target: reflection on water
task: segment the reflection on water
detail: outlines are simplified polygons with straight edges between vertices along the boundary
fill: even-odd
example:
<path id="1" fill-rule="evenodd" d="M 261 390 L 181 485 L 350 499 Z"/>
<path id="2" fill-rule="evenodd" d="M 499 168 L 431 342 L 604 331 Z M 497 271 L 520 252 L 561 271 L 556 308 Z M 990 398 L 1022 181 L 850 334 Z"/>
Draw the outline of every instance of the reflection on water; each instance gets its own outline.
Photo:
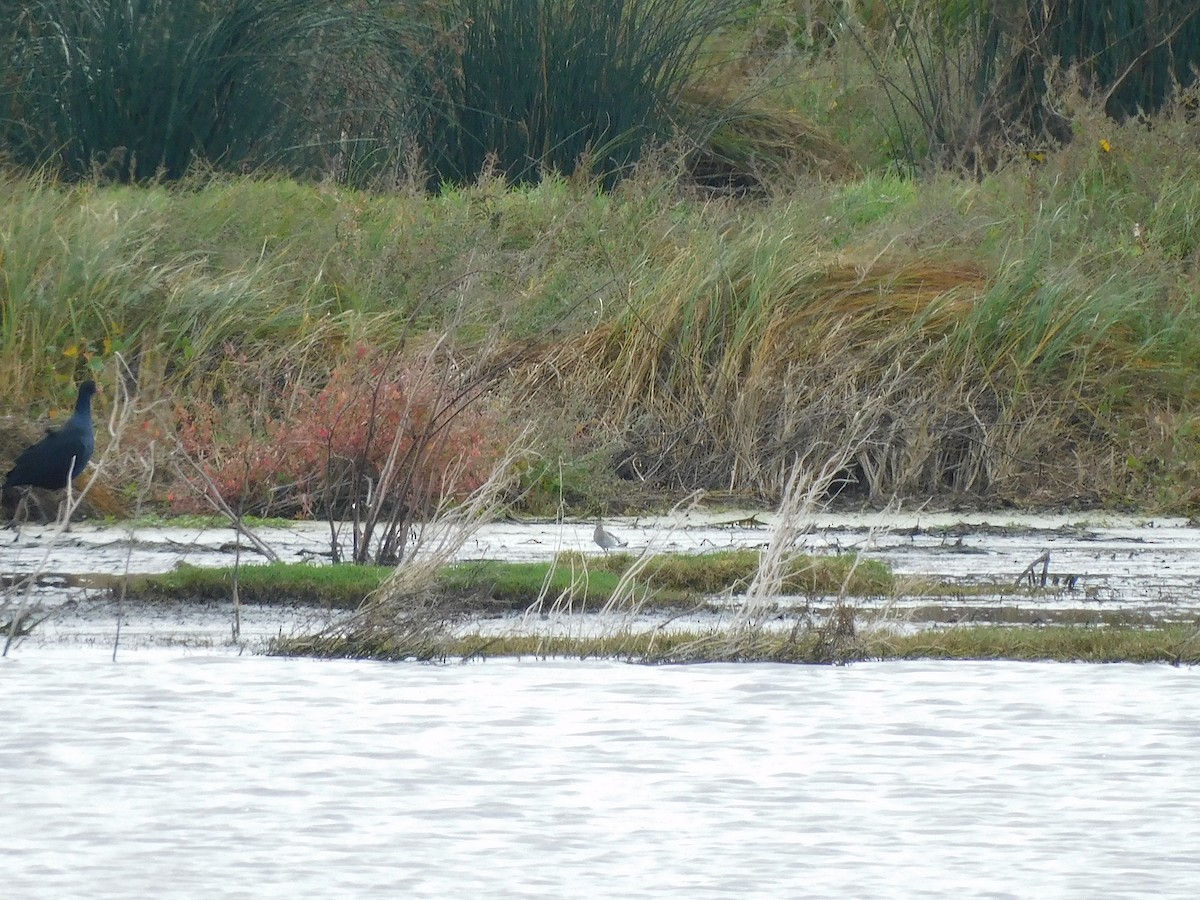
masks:
<path id="1" fill-rule="evenodd" d="M 843 669 L 765 665 L 652 668 L 609 663 L 491 662 L 473 665 L 423 666 L 134 653 L 115 666 L 95 655 L 42 650 L 0 661 L 0 786 L 6 897 L 385 896 L 980 896 L 1193 896 L 1200 871 L 1200 692 L 1196 672 L 1165 667 L 915 663 L 864 664 Z"/>

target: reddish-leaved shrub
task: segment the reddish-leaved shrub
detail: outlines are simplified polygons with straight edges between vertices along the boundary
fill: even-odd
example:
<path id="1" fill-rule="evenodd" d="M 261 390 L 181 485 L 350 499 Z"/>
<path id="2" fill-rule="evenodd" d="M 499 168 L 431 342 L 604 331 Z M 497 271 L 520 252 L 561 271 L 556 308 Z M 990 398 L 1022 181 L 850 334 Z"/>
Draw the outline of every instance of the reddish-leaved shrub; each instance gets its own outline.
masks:
<path id="1" fill-rule="evenodd" d="M 462 498 L 481 485 L 505 452 L 511 432 L 482 382 L 457 369 L 451 360 L 430 353 L 405 359 L 361 344 L 331 370 L 320 388 L 291 385 L 285 396 L 260 391 L 175 408 L 180 446 L 203 475 L 191 472 L 192 492 L 172 491 L 174 509 L 183 512 L 207 508 L 202 494 L 215 488 L 222 499 L 240 514 L 347 517 L 355 505 L 382 499 L 385 505 L 404 504 L 413 515 L 425 514 L 445 497 Z M 375 493 L 381 489 L 389 493 L 381 499 Z"/>

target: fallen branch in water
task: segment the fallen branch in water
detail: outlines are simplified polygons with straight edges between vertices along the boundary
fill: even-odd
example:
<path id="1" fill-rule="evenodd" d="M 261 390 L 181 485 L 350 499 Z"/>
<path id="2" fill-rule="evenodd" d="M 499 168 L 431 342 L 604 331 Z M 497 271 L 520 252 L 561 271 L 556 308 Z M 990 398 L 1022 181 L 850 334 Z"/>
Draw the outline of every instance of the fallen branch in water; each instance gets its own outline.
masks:
<path id="1" fill-rule="evenodd" d="M 1027 581 L 1030 587 L 1046 587 L 1049 578 L 1048 567 L 1050 555 L 1047 549 L 1040 556 L 1030 563 L 1022 573 L 1017 576 L 1014 585 L 1019 586 L 1022 581 Z M 1040 577 L 1036 575 L 1035 570 L 1040 563 L 1042 569 Z"/>

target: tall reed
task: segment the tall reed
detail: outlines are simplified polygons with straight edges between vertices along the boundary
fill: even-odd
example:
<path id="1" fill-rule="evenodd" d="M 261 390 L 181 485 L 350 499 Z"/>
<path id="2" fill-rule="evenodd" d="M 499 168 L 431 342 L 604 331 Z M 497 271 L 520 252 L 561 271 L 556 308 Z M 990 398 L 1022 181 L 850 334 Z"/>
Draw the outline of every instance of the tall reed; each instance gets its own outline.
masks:
<path id="1" fill-rule="evenodd" d="M 28 166 L 49 165 L 73 179 L 93 174 L 116 180 L 179 179 L 197 163 L 234 172 L 269 165 L 296 173 L 337 167 L 340 175 L 362 166 L 368 146 L 400 153 L 401 133 L 413 124 L 404 118 L 406 82 L 420 21 L 373 2 L 346 7 L 317 0 L 129 0 L 119 3 L 97 0 L 35 0 L 22 9 L 0 49 L 0 132 L 12 161 Z"/>
<path id="2" fill-rule="evenodd" d="M 447 7 L 444 29 L 455 38 L 442 49 L 441 61 L 423 92 L 434 99 L 428 127 L 419 137 L 437 182 L 467 183 L 492 166 L 512 182 L 538 181 L 546 172 L 574 173 L 579 167 L 610 182 L 639 158 L 646 143 L 668 133 L 676 103 L 693 70 L 703 40 L 715 29 L 729 22 L 738 4 L 732 0 L 699 0 L 683 4 L 672 0 L 600 0 L 590 3 L 560 0 L 532 3 L 521 0 L 461 0 Z"/>

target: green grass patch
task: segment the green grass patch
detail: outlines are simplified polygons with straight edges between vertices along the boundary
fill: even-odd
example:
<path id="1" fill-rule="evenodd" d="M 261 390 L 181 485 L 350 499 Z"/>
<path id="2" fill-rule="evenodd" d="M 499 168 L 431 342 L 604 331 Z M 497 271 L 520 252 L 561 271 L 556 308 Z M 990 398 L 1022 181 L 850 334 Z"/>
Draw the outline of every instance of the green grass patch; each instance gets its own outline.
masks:
<path id="1" fill-rule="evenodd" d="M 284 563 L 240 566 L 237 571 L 239 595 L 242 603 L 267 605 L 295 604 L 354 609 L 393 571 L 387 567 L 342 565 L 330 566 Z M 168 573 L 128 577 L 125 590 L 127 598 L 146 601 L 165 600 L 187 600 L 206 601 L 228 599 L 232 596 L 234 570 L 230 568 L 206 568 L 182 565 Z M 121 580 L 113 578 L 109 589 L 117 592 Z"/>
<path id="2" fill-rule="evenodd" d="M 854 554 L 836 556 L 797 556 L 791 560 L 782 586 L 784 593 L 800 595 L 824 595 L 872 596 L 890 593 L 895 584 L 890 569 L 881 561 L 864 559 Z M 699 555 L 664 555 L 653 558 L 646 570 L 651 581 L 676 588 L 711 594 L 730 588 L 739 594 L 749 583 L 758 568 L 759 554 L 757 550 L 731 550 Z M 622 553 L 607 558 L 620 567 Z"/>
<path id="3" fill-rule="evenodd" d="M 493 561 L 463 563 L 446 568 L 437 579 L 440 587 L 449 591 L 486 590 L 499 605 L 523 609 L 542 595 L 552 601 L 561 596 L 591 606 L 608 602 L 624 573 L 638 560 L 635 554 L 614 553 L 604 557 L 589 557 L 576 553 L 560 554 L 554 562 L 512 563 Z M 634 582 L 647 604 L 660 607 L 690 605 L 724 592 L 743 593 L 755 574 L 760 554 L 753 550 L 734 550 L 698 555 L 664 554 L 651 557 Z M 799 557 L 792 561 L 791 571 L 782 588 L 787 594 L 875 596 L 892 591 L 893 577 L 885 564 L 848 555 L 835 557 Z"/>
<path id="4" fill-rule="evenodd" d="M 994 626 L 954 627 L 927 631 L 900 637 L 875 637 L 868 642 L 869 658 L 890 659 L 925 659 L 1050 661 L 1103 663 L 1120 662 L 1163 662 L 1192 665 L 1200 663 L 1200 631 L 1193 625 L 1175 625 L 1159 628 L 1123 627 L 1087 627 L 1054 625 L 1034 628 Z"/>
<path id="5" fill-rule="evenodd" d="M 552 602 L 561 598 L 586 608 L 608 603 L 627 569 L 637 561 L 630 553 L 597 558 L 569 552 L 550 562 L 515 563 L 495 561 L 457 563 L 440 570 L 432 589 L 448 597 L 481 597 L 490 609 L 523 609 L 542 597 Z M 356 608 L 393 570 L 387 567 L 277 563 L 241 566 L 237 572 L 241 602 L 267 604 L 285 602 L 344 608 Z M 740 550 L 698 555 L 660 555 L 651 558 L 634 583 L 636 598 L 655 607 L 692 606 L 724 591 L 743 592 L 752 578 L 758 561 L 757 551 Z M 843 556 L 797 558 L 784 585 L 785 592 L 808 596 L 827 595 L 876 596 L 890 592 L 893 582 L 890 571 L 880 562 Z M 166 598 L 207 600 L 231 597 L 233 568 L 203 568 L 184 565 L 169 573 L 131 577 L 126 584 L 127 597 L 150 600 Z"/>
<path id="6" fill-rule="evenodd" d="M 904 619 L 908 624 L 924 623 L 937 626 L 970 626 L 974 627 L 1026 625 L 1034 626 L 1123 627 L 1165 627 L 1171 624 L 1190 624 L 1190 618 L 1183 615 L 1159 615 L 1152 612 L 1122 609 L 1109 610 L 1093 606 L 1082 608 L 1049 608 L 1036 606 L 979 605 L 963 606 L 931 604 L 904 610 Z M 1027 591 L 1023 597 L 1038 596 L 1034 591 Z M 1054 597 L 1050 592 L 1042 591 L 1039 596 Z"/>
<path id="7" fill-rule="evenodd" d="M 131 528 L 172 528 L 205 529 L 230 528 L 230 520 L 222 515 L 210 515 L 196 514 L 169 516 L 150 512 L 126 519 L 111 520 L 110 524 Z M 297 520 L 275 517 L 244 516 L 242 520 L 244 525 L 250 529 L 265 528 L 293 528 Z"/>
<path id="8" fill-rule="evenodd" d="M 900 636 L 879 634 L 860 636 L 834 628 L 814 628 L 785 633 L 755 632 L 742 635 L 714 632 L 625 631 L 593 637 L 472 634 L 421 645 L 420 659 L 475 659 L 517 657 L 576 659 L 613 659 L 644 663 L 756 662 L 825 664 L 891 660 L 992 660 L 1108 663 L 1123 662 L 1193 665 L 1200 663 L 1200 633 L 1194 625 L 1159 628 L 1104 628 L 1053 626 L 1036 628 L 956 627 Z M 343 634 L 276 640 L 270 650 L 273 654 L 393 660 L 414 659 L 413 647 L 393 636 L 369 643 Z"/>
<path id="9" fill-rule="evenodd" d="M 446 568 L 438 574 L 437 585 L 450 593 L 474 593 L 486 595 L 497 608 L 524 609 L 544 594 L 551 603 L 560 597 L 585 608 L 603 605 L 613 594 L 621 577 L 619 573 L 585 565 L 574 565 L 557 562 L 510 563 L 494 561 L 459 563 Z M 659 602 L 684 599 L 676 592 L 658 594 L 656 598 Z"/>

